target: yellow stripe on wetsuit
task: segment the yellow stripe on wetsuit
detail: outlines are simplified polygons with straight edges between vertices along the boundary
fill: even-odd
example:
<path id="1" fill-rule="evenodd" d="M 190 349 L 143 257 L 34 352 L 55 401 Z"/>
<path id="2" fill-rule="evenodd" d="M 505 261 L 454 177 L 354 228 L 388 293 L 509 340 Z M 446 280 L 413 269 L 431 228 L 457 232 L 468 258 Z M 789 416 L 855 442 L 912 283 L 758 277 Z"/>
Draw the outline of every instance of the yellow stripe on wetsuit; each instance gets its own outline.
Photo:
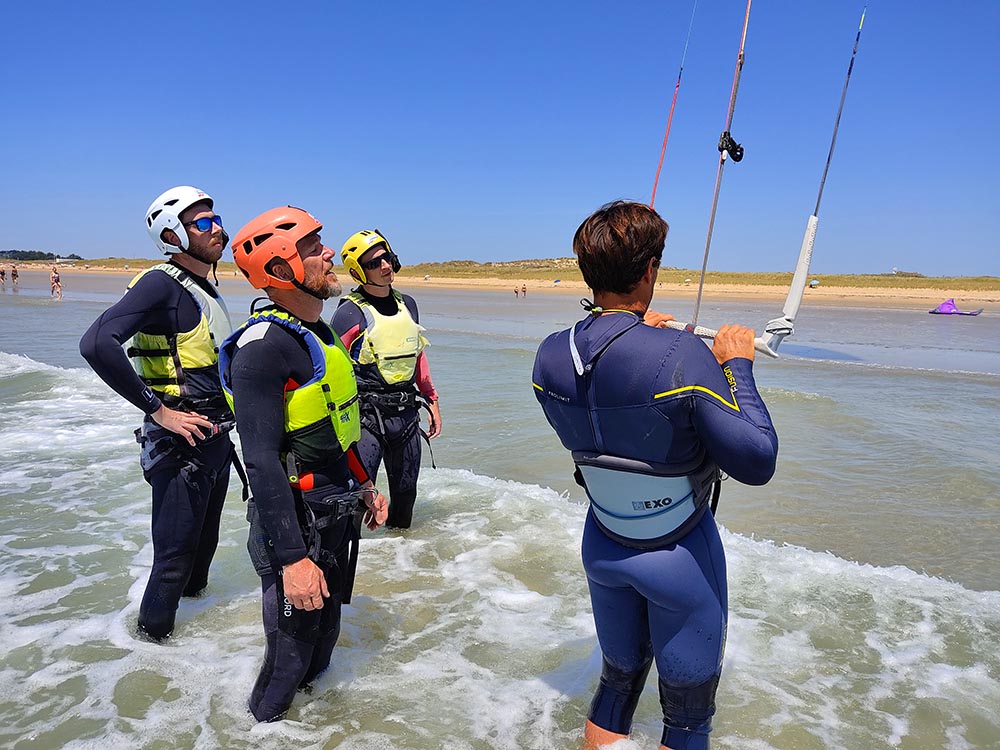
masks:
<path id="1" fill-rule="evenodd" d="M 690 385 L 653 395 L 654 400 L 680 394 L 685 392 L 698 391 L 709 395 L 728 407 L 738 412 L 741 411 L 734 395 L 732 403 L 726 400 L 726 399 L 713 391 L 703 386 L 697 385 Z"/>
<path id="2" fill-rule="evenodd" d="M 726 399 L 713 391 L 703 386 L 697 385 L 690 385 L 653 395 L 654 400 L 680 394 L 685 392 L 696 391 L 706 393 L 719 401 L 726 406 L 738 412 L 740 409 L 734 397 L 732 402 L 727 401 Z M 537 390 L 544 392 L 544 388 L 533 382 L 532 385 Z"/>

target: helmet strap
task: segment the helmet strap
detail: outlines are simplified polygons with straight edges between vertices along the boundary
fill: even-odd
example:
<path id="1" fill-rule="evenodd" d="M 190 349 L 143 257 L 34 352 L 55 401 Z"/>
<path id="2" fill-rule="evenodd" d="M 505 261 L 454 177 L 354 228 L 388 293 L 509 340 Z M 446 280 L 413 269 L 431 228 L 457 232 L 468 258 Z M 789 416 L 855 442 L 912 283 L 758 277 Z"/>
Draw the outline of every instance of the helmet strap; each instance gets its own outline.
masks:
<path id="1" fill-rule="evenodd" d="M 306 286 L 296 279 L 292 279 L 291 282 L 296 288 L 313 297 L 323 302 L 326 299 L 321 297 L 312 290 L 308 289 Z"/>

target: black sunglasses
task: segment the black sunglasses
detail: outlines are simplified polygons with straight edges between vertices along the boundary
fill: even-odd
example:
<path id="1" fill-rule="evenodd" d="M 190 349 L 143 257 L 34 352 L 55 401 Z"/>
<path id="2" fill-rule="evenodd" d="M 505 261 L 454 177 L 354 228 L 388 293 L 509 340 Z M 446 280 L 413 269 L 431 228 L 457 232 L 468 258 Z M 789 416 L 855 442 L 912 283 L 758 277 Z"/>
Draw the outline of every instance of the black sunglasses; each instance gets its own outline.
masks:
<path id="1" fill-rule="evenodd" d="M 383 261 L 389 262 L 391 266 L 391 256 L 386 252 L 372 259 L 360 263 L 362 268 L 369 271 L 377 269 L 381 267 Z"/>
<path id="2" fill-rule="evenodd" d="M 183 223 L 185 227 L 191 226 L 195 226 L 199 232 L 205 232 L 209 230 L 213 223 L 218 225 L 220 228 L 223 226 L 222 217 L 216 214 L 212 217 L 204 217 L 188 222 Z"/>

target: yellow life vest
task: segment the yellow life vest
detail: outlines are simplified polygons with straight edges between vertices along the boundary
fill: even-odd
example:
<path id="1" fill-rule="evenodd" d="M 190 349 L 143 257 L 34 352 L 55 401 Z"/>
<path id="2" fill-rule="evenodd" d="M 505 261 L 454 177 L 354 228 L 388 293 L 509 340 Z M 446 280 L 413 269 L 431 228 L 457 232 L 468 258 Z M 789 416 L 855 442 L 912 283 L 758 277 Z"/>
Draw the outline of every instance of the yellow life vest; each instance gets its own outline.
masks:
<path id="1" fill-rule="evenodd" d="M 298 319 L 285 311 L 269 309 L 256 312 L 224 342 L 220 355 L 220 368 L 224 393 L 232 409 L 233 398 L 228 376 L 229 365 L 243 335 L 252 326 L 269 323 L 281 326 L 303 340 L 312 361 L 313 377 L 305 383 L 284 392 L 284 428 L 292 452 L 303 467 L 322 465 L 329 456 L 330 445 L 335 440 L 345 452 L 361 436 L 357 386 L 350 356 L 338 336 L 330 329 L 334 345 L 328 345 Z"/>
<path id="2" fill-rule="evenodd" d="M 172 264 L 161 263 L 137 275 L 127 286 L 130 290 L 144 274 L 154 271 L 162 271 L 179 283 L 192 297 L 201 312 L 198 324 L 191 330 L 167 336 L 138 332 L 130 339 L 126 352 L 141 379 L 170 405 L 182 399 L 191 400 L 218 398 L 221 389 L 218 372 L 219 345 L 232 331 L 227 309 L 221 297 L 212 297 L 183 269 Z"/>
<path id="3" fill-rule="evenodd" d="M 393 289 L 392 293 L 397 305 L 397 314 L 389 316 L 383 315 L 358 292 L 354 292 L 347 296 L 362 310 L 366 320 L 366 329 L 363 333 L 356 364 L 361 365 L 375 364 L 381 379 L 389 386 L 414 380 L 417 359 L 420 353 L 429 343 L 423 335 L 424 328 L 414 321 L 400 294 Z"/>

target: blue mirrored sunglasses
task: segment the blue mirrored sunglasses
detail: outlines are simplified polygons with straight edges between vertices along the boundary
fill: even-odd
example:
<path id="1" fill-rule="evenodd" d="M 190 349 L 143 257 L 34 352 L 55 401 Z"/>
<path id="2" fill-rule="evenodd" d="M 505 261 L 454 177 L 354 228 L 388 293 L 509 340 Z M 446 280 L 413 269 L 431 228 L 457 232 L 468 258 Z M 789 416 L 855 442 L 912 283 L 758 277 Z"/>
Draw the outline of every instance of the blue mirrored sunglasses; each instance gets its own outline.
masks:
<path id="1" fill-rule="evenodd" d="M 219 214 L 212 217 L 203 217 L 190 222 L 183 223 L 185 227 L 194 225 L 199 232 L 205 232 L 209 230 L 214 222 L 216 224 L 221 228 L 223 225 L 222 218 Z"/>

